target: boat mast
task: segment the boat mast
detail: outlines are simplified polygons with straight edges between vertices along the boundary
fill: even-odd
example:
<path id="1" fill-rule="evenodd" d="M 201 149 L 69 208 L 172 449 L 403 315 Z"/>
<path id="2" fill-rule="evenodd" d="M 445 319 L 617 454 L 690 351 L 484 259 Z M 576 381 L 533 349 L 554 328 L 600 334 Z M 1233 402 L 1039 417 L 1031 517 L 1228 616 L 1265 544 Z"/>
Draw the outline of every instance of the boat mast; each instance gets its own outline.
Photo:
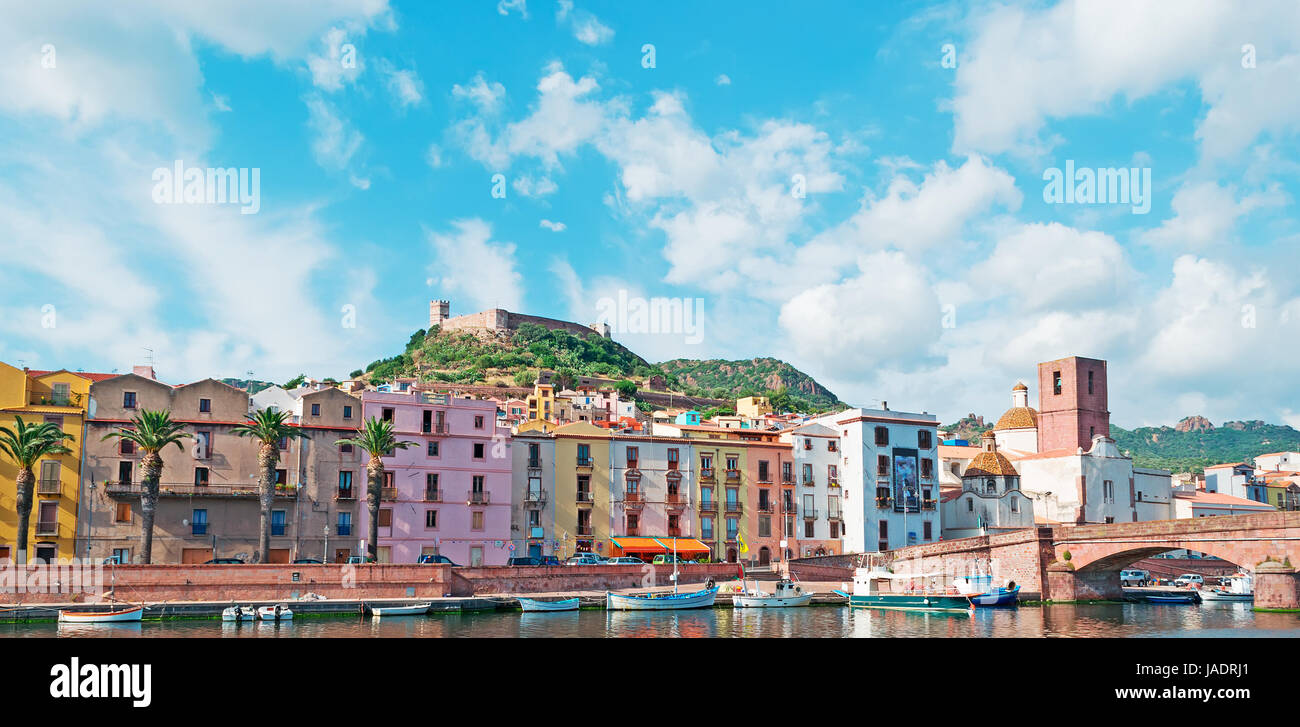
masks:
<path id="1" fill-rule="evenodd" d="M 678 594 L 678 571 L 676 549 L 676 544 L 677 538 L 673 537 L 673 563 L 674 567 L 673 572 L 673 577 L 674 595 Z"/>

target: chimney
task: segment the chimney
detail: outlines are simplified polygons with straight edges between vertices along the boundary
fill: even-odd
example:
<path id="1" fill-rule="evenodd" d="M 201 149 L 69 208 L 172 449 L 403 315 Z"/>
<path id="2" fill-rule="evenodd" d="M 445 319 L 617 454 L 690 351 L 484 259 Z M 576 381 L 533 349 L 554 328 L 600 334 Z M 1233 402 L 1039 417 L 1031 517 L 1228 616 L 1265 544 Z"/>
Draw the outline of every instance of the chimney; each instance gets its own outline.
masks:
<path id="1" fill-rule="evenodd" d="M 151 365 L 137 365 L 133 367 L 133 373 L 139 376 L 153 380 L 156 380 L 155 372 Z"/>

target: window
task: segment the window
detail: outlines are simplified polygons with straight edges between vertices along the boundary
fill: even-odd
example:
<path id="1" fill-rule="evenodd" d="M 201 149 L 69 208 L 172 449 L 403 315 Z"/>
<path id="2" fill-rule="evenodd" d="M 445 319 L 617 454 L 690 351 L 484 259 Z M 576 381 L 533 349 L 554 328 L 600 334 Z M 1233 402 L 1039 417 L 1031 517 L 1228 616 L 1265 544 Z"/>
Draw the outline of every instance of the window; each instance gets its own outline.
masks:
<path id="1" fill-rule="evenodd" d="M 635 468 L 639 460 L 639 454 L 638 447 L 632 446 L 628 446 L 626 449 L 626 462 L 628 468 Z"/>
<path id="2" fill-rule="evenodd" d="M 1096 435 L 1095 430 L 1095 426 L 1090 426 L 1090 438 L 1095 438 Z"/>
<path id="3" fill-rule="evenodd" d="M 427 444 L 427 456 L 432 457 L 439 457 L 440 447 L 439 442 L 435 441 L 429 441 Z"/>
<path id="4" fill-rule="evenodd" d="M 199 413 L 211 413 L 211 400 L 206 398 L 200 398 L 199 401 Z"/>
<path id="5" fill-rule="evenodd" d="M 131 455 L 135 453 L 135 442 L 124 438 L 119 440 L 119 453 L 123 455 Z"/>
<path id="6" fill-rule="evenodd" d="M 112 555 L 116 562 L 124 564 L 130 563 L 130 552 L 129 548 L 114 548 L 112 551 Z"/>
<path id="7" fill-rule="evenodd" d="M 758 531 L 759 537 L 771 537 L 771 519 L 769 515 L 760 515 L 758 519 Z"/>
<path id="8" fill-rule="evenodd" d="M 195 467 L 194 472 L 194 486 L 208 486 L 210 482 L 210 473 L 208 468 L 204 467 Z"/>
<path id="9" fill-rule="evenodd" d="M 206 509 L 195 509 L 192 511 L 191 524 L 191 534 L 195 536 L 207 535 L 207 513 Z"/>
<path id="10" fill-rule="evenodd" d="M 485 487 L 485 476 L 481 475 L 474 475 L 472 478 L 472 492 L 477 495 L 481 495 L 484 491 Z"/>
<path id="11" fill-rule="evenodd" d="M 678 470 L 679 454 L 677 448 L 670 448 L 667 450 L 668 468 L 670 470 Z"/>
<path id="12" fill-rule="evenodd" d="M 66 405 L 70 397 L 70 385 L 67 383 L 54 383 L 52 386 L 52 399 L 55 404 L 62 405 Z"/>
<path id="13" fill-rule="evenodd" d="M 637 513 L 628 513 L 626 519 L 626 527 L 628 532 L 635 533 L 639 524 L 639 519 Z"/>
<path id="14" fill-rule="evenodd" d="M 484 418 L 481 414 L 474 417 L 474 427 L 477 429 L 482 429 L 484 425 Z"/>
<path id="15" fill-rule="evenodd" d="M 478 443 L 474 443 L 473 448 L 473 459 L 485 459 L 485 444 L 480 442 Z"/>
<path id="16" fill-rule="evenodd" d="M 275 469 L 275 485 L 282 486 L 287 484 L 287 469 Z"/>
<path id="17" fill-rule="evenodd" d="M 287 452 L 289 448 L 289 437 L 282 437 L 278 443 L 278 448 L 283 452 Z"/>
<path id="18" fill-rule="evenodd" d="M 735 509 L 738 505 L 738 488 L 726 488 L 726 505 L 729 510 Z"/>
<path id="19" fill-rule="evenodd" d="M 769 462 L 766 460 L 760 460 L 759 463 L 758 476 L 760 482 L 770 482 L 769 473 Z"/>
<path id="20" fill-rule="evenodd" d="M 834 484 L 838 482 L 838 470 L 837 465 L 827 465 L 828 479 L 828 483 Z"/>
<path id="21" fill-rule="evenodd" d="M 967 511 L 969 512 L 973 512 L 973 499 L 967 499 Z"/>
<path id="22" fill-rule="evenodd" d="M 591 466 L 590 445 L 586 444 L 579 444 L 577 447 L 577 466 Z"/>
<path id="23" fill-rule="evenodd" d="M 343 419 L 352 419 L 352 406 L 346 404 L 343 408 Z"/>
<path id="24" fill-rule="evenodd" d="M 342 498 L 352 498 L 353 489 L 353 471 L 340 471 L 338 479 L 338 496 Z"/>
<path id="25" fill-rule="evenodd" d="M 711 454 L 701 454 L 701 469 L 713 469 L 713 458 Z"/>
<path id="26" fill-rule="evenodd" d="M 425 501 L 439 501 L 439 473 L 426 473 L 426 482 Z"/>
<path id="27" fill-rule="evenodd" d="M 118 482 L 124 484 L 131 484 L 133 477 L 133 463 L 129 461 L 119 462 Z"/>
<path id="28" fill-rule="evenodd" d="M 782 462 L 782 482 L 793 482 L 793 463 L 789 462 Z"/>
<path id="29" fill-rule="evenodd" d="M 924 521 L 923 524 L 923 540 L 928 541 L 932 538 L 932 523 L 929 521 Z"/>
<path id="30" fill-rule="evenodd" d="M 353 451 L 353 444 L 341 444 L 340 447 L 340 452 L 343 454 L 351 454 Z"/>
<path id="31" fill-rule="evenodd" d="M 379 527 L 391 527 L 392 523 L 392 508 L 386 508 L 378 510 L 378 518 L 377 522 Z"/>
<path id="32" fill-rule="evenodd" d="M 320 404 L 314 402 L 311 406 L 311 415 L 316 417 L 320 416 Z"/>
<path id="33" fill-rule="evenodd" d="M 933 477 L 933 460 L 928 458 L 923 458 L 921 461 L 921 477 L 927 479 Z"/>
<path id="34" fill-rule="evenodd" d="M 471 530 L 480 531 L 484 529 L 484 511 L 474 511 L 472 514 Z"/>
<path id="35" fill-rule="evenodd" d="M 885 455 L 878 455 L 877 460 L 877 476 L 888 476 L 890 468 L 889 465 L 889 458 Z"/>
<path id="36" fill-rule="evenodd" d="M 1089 371 L 1087 375 L 1088 379 L 1087 386 L 1087 391 L 1090 395 L 1094 393 L 1094 371 Z"/>
<path id="37" fill-rule="evenodd" d="M 1018 498 L 1012 497 L 1010 500 L 1010 511 L 1013 513 L 1018 513 L 1019 509 Z"/>
<path id="38" fill-rule="evenodd" d="M 590 483 L 590 476 L 586 475 L 579 475 L 577 478 L 577 500 L 581 502 L 591 502 Z"/>
<path id="39" fill-rule="evenodd" d="M 713 534 L 714 524 L 713 518 L 703 518 L 701 521 L 701 535 L 704 540 L 712 540 L 714 536 Z"/>
<path id="40" fill-rule="evenodd" d="M 135 409 L 137 405 L 136 392 L 126 391 L 128 392 L 123 392 L 123 409 Z"/>
<path id="41" fill-rule="evenodd" d="M 286 532 L 286 524 L 287 522 L 286 511 L 282 510 L 273 510 L 271 514 L 271 536 L 284 536 Z"/>
<path id="42" fill-rule="evenodd" d="M 203 459 L 207 459 L 211 457 L 211 431 L 197 431 L 195 434 L 195 445 L 194 450 L 196 458 Z"/>
<path id="43" fill-rule="evenodd" d="M 877 426 L 874 430 L 875 446 L 887 446 L 889 443 L 889 431 L 887 427 Z"/>
<path id="44" fill-rule="evenodd" d="M 997 494 L 997 489 L 996 480 L 993 478 L 988 478 L 986 481 L 986 494 Z"/>
<path id="45" fill-rule="evenodd" d="M 806 484 L 813 484 L 814 482 L 812 465 L 804 463 L 802 467 L 802 482 Z"/>
<path id="46" fill-rule="evenodd" d="M 815 521 L 811 520 L 805 520 L 804 527 L 805 532 L 804 535 L 805 538 L 815 538 Z"/>
<path id="47" fill-rule="evenodd" d="M 425 525 L 426 529 L 437 529 L 437 520 L 438 510 L 430 510 L 426 510 L 426 520 Z"/>
<path id="48" fill-rule="evenodd" d="M 918 448 L 926 450 L 930 449 L 932 446 L 932 441 L 933 433 L 928 430 L 918 430 Z"/>
<path id="49" fill-rule="evenodd" d="M 337 535 L 342 536 L 350 536 L 352 528 L 352 517 L 351 513 L 345 512 L 339 512 L 337 515 L 337 521 L 336 525 Z"/>
<path id="50" fill-rule="evenodd" d="M 382 409 L 382 419 L 386 421 L 393 421 L 394 415 L 394 409 L 392 408 L 386 407 Z"/>
<path id="51" fill-rule="evenodd" d="M 733 455 L 729 455 L 726 459 L 727 465 L 727 470 L 738 470 L 738 457 Z"/>
<path id="52" fill-rule="evenodd" d="M 125 502 L 116 503 L 115 523 L 131 523 L 131 508 L 130 503 Z"/>
<path id="53" fill-rule="evenodd" d="M 728 517 L 726 520 L 726 536 L 728 540 L 736 540 L 738 533 L 738 518 Z"/>
<path id="54" fill-rule="evenodd" d="M 878 550 L 883 551 L 889 550 L 888 531 L 888 522 L 883 520 L 879 522 Z"/>
<path id="55" fill-rule="evenodd" d="M 1105 480 L 1103 483 L 1103 502 L 1108 503 L 1115 503 L 1114 485 L 1113 481 Z"/>
<path id="56" fill-rule="evenodd" d="M 831 539 L 835 539 L 839 538 L 839 528 L 840 522 L 832 520 L 830 523 L 830 531 L 829 536 Z"/>
<path id="57" fill-rule="evenodd" d="M 830 452 L 838 452 L 838 444 L 837 440 L 829 439 L 831 440 L 827 440 L 827 450 Z"/>
<path id="58" fill-rule="evenodd" d="M 1053 371 L 1053 395 L 1059 395 L 1062 393 L 1062 381 L 1060 371 Z"/>

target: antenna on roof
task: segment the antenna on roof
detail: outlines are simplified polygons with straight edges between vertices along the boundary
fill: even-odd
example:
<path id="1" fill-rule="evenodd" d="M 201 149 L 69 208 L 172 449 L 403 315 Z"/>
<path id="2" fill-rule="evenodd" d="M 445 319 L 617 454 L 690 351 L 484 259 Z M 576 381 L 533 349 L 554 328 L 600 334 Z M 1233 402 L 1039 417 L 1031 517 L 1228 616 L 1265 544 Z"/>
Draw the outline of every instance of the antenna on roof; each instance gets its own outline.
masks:
<path id="1" fill-rule="evenodd" d="M 151 367 L 155 364 L 154 357 L 154 353 L 153 349 L 146 347 L 142 347 L 146 354 L 146 363 Z"/>

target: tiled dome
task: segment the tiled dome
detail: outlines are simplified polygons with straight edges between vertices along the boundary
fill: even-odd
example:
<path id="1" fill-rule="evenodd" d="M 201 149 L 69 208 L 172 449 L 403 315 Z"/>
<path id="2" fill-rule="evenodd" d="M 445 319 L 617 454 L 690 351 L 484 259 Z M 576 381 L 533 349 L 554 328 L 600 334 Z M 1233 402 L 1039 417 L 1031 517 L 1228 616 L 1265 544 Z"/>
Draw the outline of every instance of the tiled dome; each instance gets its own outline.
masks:
<path id="1" fill-rule="evenodd" d="M 1018 473 L 1007 457 L 996 451 L 985 451 L 976 456 L 967 467 L 962 476 L 966 477 L 977 476 L 1018 476 Z"/>
<path id="2" fill-rule="evenodd" d="M 1001 416 L 993 429 L 1002 430 L 1022 428 L 1036 428 L 1038 412 L 1030 407 L 1012 407 Z"/>

